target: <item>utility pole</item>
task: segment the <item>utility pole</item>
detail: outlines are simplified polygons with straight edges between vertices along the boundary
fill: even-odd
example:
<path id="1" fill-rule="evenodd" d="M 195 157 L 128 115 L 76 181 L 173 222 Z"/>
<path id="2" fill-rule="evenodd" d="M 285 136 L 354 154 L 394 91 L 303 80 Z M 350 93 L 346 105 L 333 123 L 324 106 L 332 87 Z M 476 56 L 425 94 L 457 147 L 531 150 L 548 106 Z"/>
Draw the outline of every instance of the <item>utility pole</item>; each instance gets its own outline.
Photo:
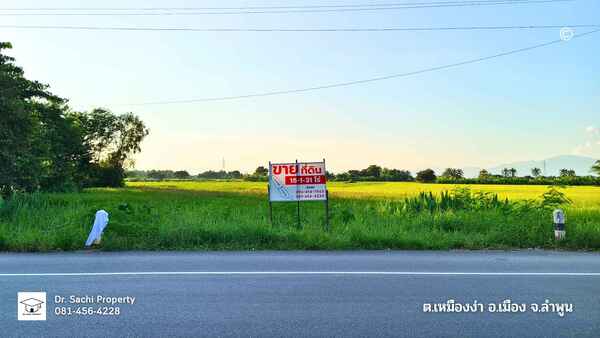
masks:
<path id="1" fill-rule="evenodd" d="M 543 172 L 543 176 L 547 176 L 546 169 L 546 160 L 544 160 L 543 163 L 543 169 L 544 167 Z"/>

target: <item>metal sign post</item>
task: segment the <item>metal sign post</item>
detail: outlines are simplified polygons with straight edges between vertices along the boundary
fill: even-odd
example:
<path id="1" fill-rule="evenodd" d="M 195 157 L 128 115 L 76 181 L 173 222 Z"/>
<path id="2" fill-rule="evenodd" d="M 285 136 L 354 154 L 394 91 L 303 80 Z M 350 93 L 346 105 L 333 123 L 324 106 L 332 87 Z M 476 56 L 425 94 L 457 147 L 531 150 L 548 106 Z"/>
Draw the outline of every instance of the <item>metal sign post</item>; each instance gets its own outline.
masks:
<path id="1" fill-rule="evenodd" d="M 330 231 L 329 216 L 329 197 L 328 190 L 326 187 L 325 194 L 325 198 L 324 202 L 325 206 L 325 227 L 326 231 Z M 325 161 L 325 159 L 323 159 L 323 164 L 324 168 L 326 168 Z M 325 177 L 327 177 L 327 171 L 325 171 Z"/>
<path id="2" fill-rule="evenodd" d="M 297 228 L 299 229 L 301 228 L 300 211 L 300 205 L 299 190 L 301 186 L 299 183 L 299 177 L 300 167 L 298 163 L 298 162 L 297 158 L 295 162 L 297 164 L 295 165 L 296 171 L 296 189 L 297 209 Z"/>
<path id="3" fill-rule="evenodd" d="M 272 227 L 273 225 L 273 217 L 272 202 L 270 197 L 271 195 L 271 185 L 269 181 L 268 186 L 268 193 L 269 199 L 268 197 L 269 203 L 269 217 L 271 225 Z M 271 161 L 269 161 L 269 175 L 271 172 Z"/>
<path id="4" fill-rule="evenodd" d="M 329 201 L 328 190 L 326 190 L 326 200 L 324 201 L 325 205 L 325 220 L 326 224 L 325 225 L 326 231 L 330 231 L 329 214 Z"/>

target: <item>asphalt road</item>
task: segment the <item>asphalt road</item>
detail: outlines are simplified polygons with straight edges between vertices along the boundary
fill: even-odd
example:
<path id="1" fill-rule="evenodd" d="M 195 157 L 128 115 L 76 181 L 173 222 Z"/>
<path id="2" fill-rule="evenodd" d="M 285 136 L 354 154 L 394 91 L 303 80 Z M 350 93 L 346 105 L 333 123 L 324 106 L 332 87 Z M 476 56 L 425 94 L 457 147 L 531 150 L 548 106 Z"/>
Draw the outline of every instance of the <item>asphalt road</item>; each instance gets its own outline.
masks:
<path id="1" fill-rule="evenodd" d="M 107 253 L 95 252 L 40 254 L 0 254 L 0 336 L 51 337 L 91 336 L 102 337 L 132 336 L 149 337 L 284 337 L 600 337 L 600 254 L 533 251 L 503 252 L 409 252 L 382 251 L 377 252 L 332 252 L 136 253 Z M 17 321 L 17 295 L 18 291 L 45 291 L 47 295 L 47 321 Z M 83 315 L 81 309 L 89 306 L 95 309 L 111 306 L 104 304 L 68 304 L 69 296 L 135 297 L 134 304 L 118 304 L 120 315 Z M 449 298 L 461 303 L 484 303 L 486 311 L 475 313 L 423 313 L 423 303 L 445 303 Z M 529 303 L 543 304 L 547 298 L 552 303 L 571 303 L 574 311 L 561 316 L 556 313 L 535 313 L 530 310 Z M 528 304 L 528 309 L 525 313 L 490 313 L 487 304 L 505 301 Z M 55 315 L 63 309 L 71 308 L 71 315 Z M 66 303 L 55 304 L 55 296 L 65 297 Z"/>

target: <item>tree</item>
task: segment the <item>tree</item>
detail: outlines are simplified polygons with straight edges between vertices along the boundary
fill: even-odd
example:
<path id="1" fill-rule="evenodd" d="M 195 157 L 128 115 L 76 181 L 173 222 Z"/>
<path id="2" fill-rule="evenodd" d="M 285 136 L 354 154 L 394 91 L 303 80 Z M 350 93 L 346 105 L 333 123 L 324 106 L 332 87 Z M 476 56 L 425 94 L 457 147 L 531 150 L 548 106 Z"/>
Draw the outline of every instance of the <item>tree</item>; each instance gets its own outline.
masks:
<path id="1" fill-rule="evenodd" d="M 597 175 L 599 175 L 600 177 L 600 160 L 597 160 L 593 166 L 592 165 L 591 171 Z"/>
<path id="2" fill-rule="evenodd" d="M 140 146 L 143 140 L 149 133 L 143 122 L 136 116 L 131 113 L 116 115 L 109 111 L 101 108 L 97 108 L 88 113 L 74 112 L 72 115 L 84 132 L 84 141 L 91 150 L 94 160 L 100 163 L 105 162 L 113 166 L 124 167 L 126 160 L 132 155 L 142 150 Z"/>
<path id="3" fill-rule="evenodd" d="M 561 177 L 574 177 L 576 176 L 576 172 L 574 170 L 570 169 L 564 169 L 564 168 L 560 170 L 559 175 Z"/>
<path id="4" fill-rule="evenodd" d="M 241 172 L 237 170 L 233 170 L 235 171 L 230 171 L 228 174 L 229 178 L 236 179 L 240 179 L 242 176 Z"/>
<path id="5" fill-rule="evenodd" d="M 516 177 L 517 171 L 515 168 L 505 168 L 503 169 L 502 170 L 502 176 L 504 176 L 506 178 L 512 178 Z"/>
<path id="6" fill-rule="evenodd" d="M 448 168 L 443 172 L 442 177 L 449 178 L 457 180 L 465 178 L 464 177 L 464 173 L 462 169 L 452 168 Z"/>
<path id="7" fill-rule="evenodd" d="M 98 108 L 88 112 L 70 112 L 70 117 L 74 119 L 82 132 L 84 145 L 89 149 L 91 160 L 90 179 L 87 186 L 122 186 L 124 181 L 126 164 L 132 155 L 141 151 L 141 142 L 150 132 L 141 120 L 131 113 L 117 115 L 105 109 Z"/>
<path id="8" fill-rule="evenodd" d="M 349 179 L 351 180 L 355 180 L 361 176 L 361 172 L 357 170 L 350 170 L 348 171 Z"/>
<path id="9" fill-rule="evenodd" d="M 209 179 L 224 179 L 228 178 L 228 176 L 227 172 L 223 171 L 218 171 L 208 170 L 197 175 L 198 178 Z"/>
<path id="10" fill-rule="evenodd" d="M 332 172 L 328 171 L 326 171 L 325 175 L 327 180 L 330 181 L 330 180 L 334 180 L 336 175 Z"/>
<path id="11" fill-rule="evenodd" d="M 431 169 L 424 169 L 426 170 L 419 171 L 416 176 L 416 180 L 419 182 L 424 183 L 430 183 L 435 182 L 436 178 L 435 172 Z"/>
<path id="12" fill-rule="evenodd" d="M 348 181 L 352 178 L 351 177 L 348 173 L 342 173 L 335 175 L 335 180 L 338 181 Z"/>
<path id="13" fill-rule="evenodd" d="M 162 180 L 172 178 L 174 178 L 174 172 L 171 170 L 152 170 L 148 171 L 147 176 L 152 179 L 158 180 Z"/>
<path id="14" fill-rule="evenodd" d="M 86 154 L 80 142 L 78 132 L 71 124 L 71 120 L 64 115 L 67 109 L 65 100 L 54 95 L 47 91 L 48 86 L 25 78 L 23 69 L 14 64 L 14 58 L 1 54 L 3 50 L 13 48 L 10 43 L 0 41 L 0 193 L 5 197 L 10 196 L 14 191 L 61 190 L 76 186 L 78 182 L 76 175 L 78 160 Z"/>
<path id="15" fill-rule="evenodd" d="M 126 177 L 128 178 L 132 178 L 139 179 L 147 177 L 147 172 L 142 170 L 129 170 L 125 172 Z"/>
<path id="16" fill-rule="evenodd" d="M 2 54 L 2 50 L 11 48 L 10 43 L 0 43 L 0 191 L 5 198 L 15 191 L 61 191 L 72 190 L 91 185 L 104 185 L 117 186 L 123 184 L 125 162 L 131 159 L 131 155 L 140 151 L 140 143 L 148 132 L 141 120 L 131 113 L 117 116 L 105 110 L 97 109 L 89 113 L 71 112 L 65 100 L 52 94 L 47 90 L 48 86 L 25 78 L 23 69 L 15 65 L 14 58 Z"/>
<path id="17" fill-rule="evenodd" d="M 365 169 L 361 170 L 360 174 L 364 177 L 372 177 L 379 178 L 381 175 L 382 169 L 380 166 L 374 165 L 370 165 Z"/>
<path id="18" fill-rule="evenodd" d="M 541 169 L 539 168 L 535 167 L 531 169 L 531 173 L 533 177 L 537 178 L 537 177 L 541 176 Z"/>
<path id="19" fill-rule="evenodd" d="M 191 175 L 186 171 L 184 170 L 180 170 L 182 171 L 175 171 L 173 175 L 174 175 L 175 178 L 180 179 L 186 179 L 190 178 Z"/>
<path id="20" fill-rule="evenodd" d="M 77 190 L 85 186 L 88 174 L 86 170 L 89 166 L 90 160 L 89 151 L 83 142 L 83 135 L 66 111 L 66 107 L 55 105 L 41 105 L 38 111 L 45 115 L 43 123 L 38 130 L 40 141 L 31 151 L 35 153 L 37 148 L 43 155 L 38 158 L 42 165 L 39 180 L 39 189 L 43 191 L 70 191 Z"/>
<path id="21" fill-rule="evenodd" d="M 382 178 L 387 181 L 413 181 L 414 179 L 411 174 L 410 171 L 404 170 L 394 169 L 390 169 L 384 168 L 381 173 L 381 178 Z"/>
<path id="22" fill-rule="evenodd" d="M 479 179 L 487 179 L 491 177 L 491 174 L 486 169 L 482 169 L 481 171 L 480 169 L 479 176 L 478 174 Z"/>
<path id="23" fill-rule="evenodd" d="M 268 169 L 263 166 L 258 166 L 260 167 L 257 167 L 254 173 L 255 176 L 267 176 L 269 172 Z"/>

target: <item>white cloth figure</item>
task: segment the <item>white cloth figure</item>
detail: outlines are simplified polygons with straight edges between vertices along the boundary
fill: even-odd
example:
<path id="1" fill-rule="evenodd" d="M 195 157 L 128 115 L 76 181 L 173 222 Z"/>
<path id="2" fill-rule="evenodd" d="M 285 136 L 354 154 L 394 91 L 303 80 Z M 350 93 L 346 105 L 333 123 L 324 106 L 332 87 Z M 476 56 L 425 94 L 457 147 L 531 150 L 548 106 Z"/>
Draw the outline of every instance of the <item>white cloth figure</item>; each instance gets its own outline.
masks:
<path id="1" fill-rule="evenodd" d="M 97 240 L 99 240 L 104 230 L 108 223 L 109 219 L 108 216 L 110 215 L 104 210 L 100 210 L 96 212 L 95 220 L 91 231 L 85 244 L 85 246 L 90 246 Z"/>

